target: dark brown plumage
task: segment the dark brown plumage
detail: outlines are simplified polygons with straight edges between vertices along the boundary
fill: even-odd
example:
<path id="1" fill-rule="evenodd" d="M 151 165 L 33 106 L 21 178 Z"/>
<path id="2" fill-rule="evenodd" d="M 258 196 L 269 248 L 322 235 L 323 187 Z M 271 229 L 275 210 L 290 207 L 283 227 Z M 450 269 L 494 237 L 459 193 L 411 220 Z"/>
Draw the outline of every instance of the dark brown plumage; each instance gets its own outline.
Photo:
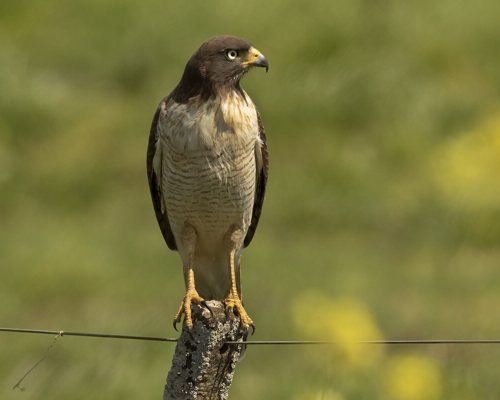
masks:
<path id="1" fill-rule="evenodd" d="M 229 63 L 225 56 L 225 52 L 230 49 L 240 52 L 246 52 L 252 47 L 250 43 L 243 39 L 231 36 L 219 36 L 209 40 L 202 44 L 195 54 L 191 57 L 186 66 L 181 80 L 177 86 L 171 94 L 171 96 L 176 102 L 185 103 L 190 98 L 199 95 L 204 99 L 215 96 L 217 92 L 235 90 L 241 93 L 240 80 L 249 69 L 235 63 Z M 261 66 L 268 68 L 267 62 Z"/>

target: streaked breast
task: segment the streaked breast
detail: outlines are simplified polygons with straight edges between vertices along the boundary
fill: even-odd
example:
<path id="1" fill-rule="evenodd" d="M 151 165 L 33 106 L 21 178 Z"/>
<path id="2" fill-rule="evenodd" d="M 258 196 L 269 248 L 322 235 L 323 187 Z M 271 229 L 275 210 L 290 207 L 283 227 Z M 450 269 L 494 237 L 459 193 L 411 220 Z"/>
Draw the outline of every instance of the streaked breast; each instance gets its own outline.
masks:
<path id="1" fill-rule="evenodd" d="M 185 222 L 192 223 L 203 236 L 222 236 L 231 224 L 238 224 L 247 230 L 250 222 L 256 182 L 255 147 L 259 135 L 255 107 L 249 98 L 245 99 L 235 95 L 222 99 L 218 98 L 204 103 L 168 104 L 164 119 L 161 123 L 160 149 L 162 158 L 162 189 L 171 225 L 174 235 L 181 230 Z"/>

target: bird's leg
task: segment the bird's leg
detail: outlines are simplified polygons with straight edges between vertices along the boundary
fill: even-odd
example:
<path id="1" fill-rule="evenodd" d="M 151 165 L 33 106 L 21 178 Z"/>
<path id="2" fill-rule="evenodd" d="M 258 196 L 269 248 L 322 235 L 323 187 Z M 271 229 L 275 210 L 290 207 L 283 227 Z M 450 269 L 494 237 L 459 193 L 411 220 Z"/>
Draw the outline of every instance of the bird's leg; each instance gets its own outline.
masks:
<path id="1" fill-rule="evenodd" d="M 189 329 L 193 325 L 192 321 L 191 302 L 200 303 L 204 303 L 204 300 L 198 293 L 195 286 L 195 280 L 193 268 L 194 250 L 196 235 L 194 228 L 188 225 L 185 228 L 183 232 L 183 239 L 189 252 L 189 264 L 184 266 L 184 275 L 186 288 L 186 292 L 177 313 L 174 318 L 173 325 L 176 330 L 176 324 L 181 321 L 182 314 L 185 314 L 185 323 Z"/>
<path id="2" fill-rule="evenodd" d="M 191 302 L 199 303 L 203 303 L 204 299 L 199 295 L 195 287 L 194 280 L 194 272 L 192 268 L 188 266 L 187 271 L 187 276 L 186 291 L 185 295 L 177 312 L 174 319 L 174 328 L 176 328 L 176 324 L 181 321 L 182 314 L 185 314 L 185 322 L 189 329 L 193 325 L 192 321 Z"/>
<path id="3" fill-rule="evenodd" d="M 235 255 L 237 246 L 242 236 L 242 231 L 239 229 L 231 233 L 230 238 L 231 248 L 229 256 L 230 291 L 224 302 L 226 306 L 230 311 L 236 309 L 242 324 L 245 328 L 251 327 L 255 330 L 252 320 L 244 308 L 238 292 L 236 280 L 235 265 Z"/>

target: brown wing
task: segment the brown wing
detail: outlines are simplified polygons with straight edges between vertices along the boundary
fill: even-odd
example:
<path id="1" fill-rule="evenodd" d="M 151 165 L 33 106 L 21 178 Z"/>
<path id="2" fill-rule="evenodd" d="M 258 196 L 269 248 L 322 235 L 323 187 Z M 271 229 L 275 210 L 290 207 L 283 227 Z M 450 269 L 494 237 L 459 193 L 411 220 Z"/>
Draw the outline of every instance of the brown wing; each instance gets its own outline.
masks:
<path id="1" fill-rule="evenodd" d="M 161 158 L 159 163 L 160 168 L 155 168 L 155 155 L 161 157 L 161 154 L 157 155 L 157 145 L 159 138 L 158 124 L 160 115 L 168 100 L 166 97 L 159 105 L 153 118 L 149 137 L 147 153 L 147 172 L 150 190 L 153 204 L 157 220 L 166 243 L 171 250 L 177 250 L 177 246 L 170 225 L 166 208 L 161 204 L 164 204 L 162 200 L 161 185 L 162 179 L 161 174 Z"/>
<path id="2" fill-rule="evenodd" d="M 256 162 L 256 170 L 257 176 L 255 198 L 253 207 L 251 223 L 245 238 L 244 241 L 244 247 L 248 246 L 252 240 L 258 224 L 262 209 L 264 198 L 268 175 L 269 162 L 268 151 L 264 127 L 259 113 L 257 112 L 259 132 L 260 142 L 256 146 L 255 152 Z"/>

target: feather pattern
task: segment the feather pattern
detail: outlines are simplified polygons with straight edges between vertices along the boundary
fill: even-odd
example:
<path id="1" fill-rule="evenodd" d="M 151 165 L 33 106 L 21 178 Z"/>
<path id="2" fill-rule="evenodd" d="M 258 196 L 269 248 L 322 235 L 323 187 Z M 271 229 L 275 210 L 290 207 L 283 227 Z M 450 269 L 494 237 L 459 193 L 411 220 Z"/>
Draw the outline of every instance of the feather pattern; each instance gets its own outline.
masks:
<path id="1" fill-rule="evenodd" d="M 224 299 L 230 289 L 229 253 L 234 251 L 236 285 L 240 293 L 240 259 L 242 248 L 248 246 L 253 237 L 260 218 L 267 181 L 269 164 L 266 138 L 261 118 L 252 101 L 239 84 L 239 79 L 248 69 L 242 64 L 228 63 L 217 49 L 237 46 L 244 52 L 251 48 L 248 42 L 232 37 L 219 37 L 205 43 L 189 61 L 181 81 L 171 94 L 160 102 L 151 125 L 147 154 L 147 173 L 155 214 L 165 241 L 170 249 L 179 251 L 184 266 L 193 269 L 198 292 L 203 298 Z M 268 65 L 259 52 L 253 52 L 263 67 Z"/>
<path id="2" fill-rule="evenodd" d="M 268 155 L 265 135 L 262 122 L 251 100 L 237 94 L 224 98 L 216 98 L 206 101 L 195 99 L 186 104 L 178 103 L 168 97 L 161 102 L 153 119 L 148 148 L 147 167 L 151 193 L 156 216 L 165 241 L 170 249 L 182 251 L 181 234 L 184 225 L 187 221 L 196 228 L 200 240 L 199 247 L 206 249 L 206 253 L 217 253 L 230 226 L 236 224 L 242 228 L 245 235 L 244 246 L 249 244 L 255 232 L 261 212 L 267 179 L 268 167 Z"/>

